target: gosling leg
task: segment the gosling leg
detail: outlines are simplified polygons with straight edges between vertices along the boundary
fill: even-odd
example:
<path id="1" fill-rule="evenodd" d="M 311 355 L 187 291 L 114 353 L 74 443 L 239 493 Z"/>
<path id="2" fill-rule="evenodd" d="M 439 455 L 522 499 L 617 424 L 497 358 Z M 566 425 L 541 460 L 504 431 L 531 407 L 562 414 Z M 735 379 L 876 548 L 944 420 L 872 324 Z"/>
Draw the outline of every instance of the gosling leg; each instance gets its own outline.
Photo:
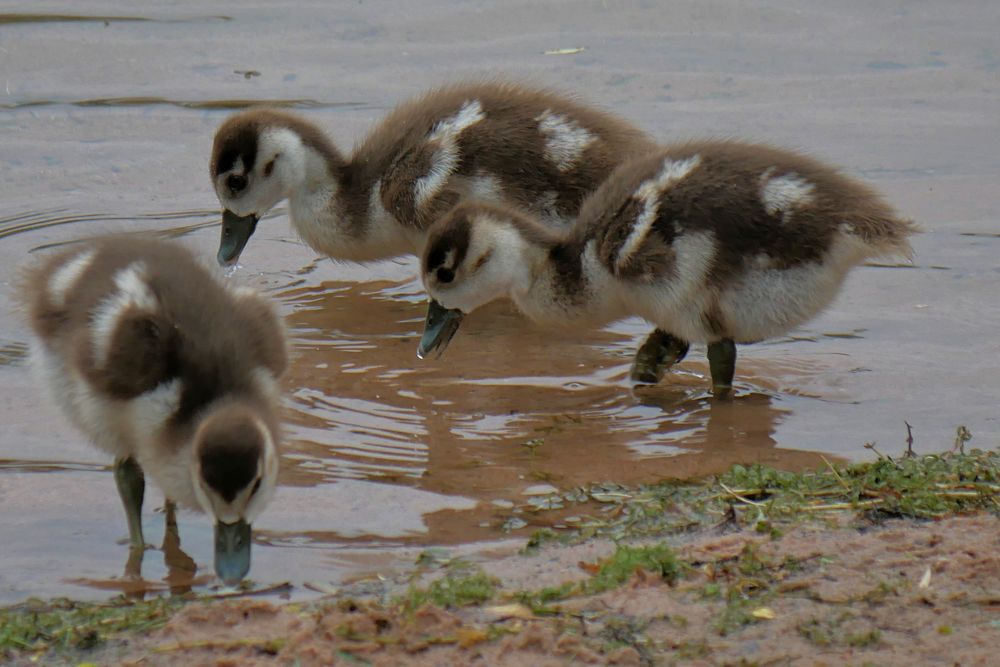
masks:
<path id="1" fill-rule="evenodd" d="M 657 384 L 670 367 L 684 359 L 689 349 L 689 343 L 657 328 L 649 335 L 636 354 L 630 373 L 630 379 L 634 382 L 640 384 Z"/>
<path id="2" fill-rule="evenodd" d="M 126 514 L 128 524 L 130 548 L 134 550 L 144 550 L 144 541 L 142 533 L 141 513 L 144 496 L 145 484 L 143 470 L 131 457 L 122 459 L 117 459 L 114 464 L 114 475 L 117 486 Z"/>
<path id="3" fill-rule="evenodd" d="M 737 354 L 735 344 L 732 339 L 725 339 L 708 344 L 707 353 L 710 366 L 714 395 L 718 398 L 728 398 L 731 394 Z"/>

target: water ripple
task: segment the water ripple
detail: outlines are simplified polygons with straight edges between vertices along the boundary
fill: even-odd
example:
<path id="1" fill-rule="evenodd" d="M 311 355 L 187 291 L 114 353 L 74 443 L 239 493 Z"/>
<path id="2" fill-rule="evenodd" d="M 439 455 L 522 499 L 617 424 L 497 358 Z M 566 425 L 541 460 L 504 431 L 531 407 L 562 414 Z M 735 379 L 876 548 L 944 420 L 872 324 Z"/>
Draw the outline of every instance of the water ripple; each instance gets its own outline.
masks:
<path id="1" fill-rule="evenodd" d="M 204 21 L 231 21 L 233 17 L 222 15 L 195 16 L 182 18 L 160 18 L 137 16 L 114 16 L 26 13 L 0 13 L 0 25 L 11 24 L 42 23 L 60 23 L 69 22 L 78 23 L 95 22 L 99 23 L 126 22 L 190 23 Z"/>
<path id="2" fill-rule="evenodd" d="M 87 213 L 73 212 L 67 209 L 54 209 L 54 210 L 15 214 L 0 217 L 0 239 L 50 228 L 86 222 L 155 221 L 200 220 L 187 225 L 177 226 L 157 232 L 170 237 L 179 237 L 198 229 L 219 224 L 219 212 L 214 209 L 202 209 L 179 211 L 140 213 L 126 215 L 111 213 Z M 29 252 L 33 252 L 74 243 L 81 239 L 72 239 L 53 243 L 43 244 L 32 248 Z"/>
<path id="3" fill-rule="evenodd" d="M 157 96 L 124 96 L 83 99 L 31 99 L 0 103 L 0 110 L 12 110 L 51 106 L 104 107 L 171 106 L 188 109 L 205 110 L 239 110 L 259 106 L 302 109 L 356 108 L 364 108 L 370 106 L 365 102 L 350 101 L 342 102 L 333 102 L 308 99 L 266 99 L 248 98 L 193 100 L 180 100 Z"/>

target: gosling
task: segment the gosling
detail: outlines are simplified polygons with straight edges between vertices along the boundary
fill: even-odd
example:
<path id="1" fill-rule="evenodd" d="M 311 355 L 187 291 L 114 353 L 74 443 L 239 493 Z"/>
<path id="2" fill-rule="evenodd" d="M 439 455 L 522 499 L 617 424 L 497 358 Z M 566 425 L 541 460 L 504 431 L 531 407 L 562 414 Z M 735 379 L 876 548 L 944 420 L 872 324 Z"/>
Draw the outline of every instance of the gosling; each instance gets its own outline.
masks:
<path id="1" fill-rule="evenodd" d="M 110 237 L 83 242 L 26 270 L 21 291 L 34 337 L 31 343 L 31 363 L 59 407 L 98 448 L 114 457 L 114 475 L 126 514 L 132 551 L 144 549 L 141 516 L 146 474 L 162 489 L 171 510 L 174 504 L 208 513 L 215 521 L 215 571 L 226 584 L 237 584 L 250 569 L 251 525 L 272 496 L 279 468 L 278 381 L 287 366 L 284 327 L 268 301 L 249 288 L 227 286 L 179 244 L 146 238 Z"/>
<path id="2" fill-rule="evenodd" d="M 422 278 L 429 295 L 452 313 L 426 329 L 422 346 L 446 345 L 462 316 L 493 300 L 508 296 L 525 315 L 541 324 L 566 327 L 598 326 L 629 316 L 640 315 L 665 332 L 659 353 L 666 369 L 684 358 L 691 342 L 706 343 L 714 393 L 720 397 L 730 393 L 735 370 L 736 346 L 779 336 L 815 317 L 833 301 L 850 269 L 873 257 L 912 255 L 908 237 L 917 230 L 913 223 L 897 216 L 871 188 L 813 159 L 786 150 L 735 141 L 701 141 L 659 149 L 624 162 L 583 203 L 578 221 L 564 234 L 545 227 L 526 211 L 474 201 L 460 206 L 432 225 L 422 259 Z"/>

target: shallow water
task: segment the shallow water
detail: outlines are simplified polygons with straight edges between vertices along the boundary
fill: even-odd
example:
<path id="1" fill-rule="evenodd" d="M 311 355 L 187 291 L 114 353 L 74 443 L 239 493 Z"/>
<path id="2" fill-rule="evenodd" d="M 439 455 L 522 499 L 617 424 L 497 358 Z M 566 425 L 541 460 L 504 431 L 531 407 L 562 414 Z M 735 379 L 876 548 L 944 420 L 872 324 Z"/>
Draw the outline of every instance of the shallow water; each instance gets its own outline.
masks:
<path id="1" fill-rule="evenodd" d="M 402 6 L 373 1 L 331 9 L 324 3 L 146 3 L 148 15 L 114 19 L 115 2 L 44 2 L 45 13 L 23 15 L 13 3 L 0 2 L 0 277 L 0 603 L 36 596 L 100 597 L 119 590 L 178 590 L 211 585 L 211 528 L 203 516 L 181 514 L 179 536 L 198 573 L 175 548 L 147 552 L 141 583 L 124 578 L 126 528 L 107 463 L 40 398 L 23 363 L 27 337 L 10 298 L 17 267 L 30 254 L 101 231 L 157 230 L 212 257 L 217 243 L 217 207 L 206 176 L 212 132 L 230 109 L 259 98 L 294 106 L 328 127 L 345 149 L 396 101 L 432 84 L 467 74 L 505 73 L 574 90 L 667 138 L 712 134 L 737 135 L 805 148 L 865 178 L 923 227 L 914 265 L 862 267 L 829 312 L 787 338 L 740 349 L 737 400 L 719 404 L 708 398 L 704 350 L 696 348 L 662 386 L 633 391 L 626 381 L 629 359 L 649 327 L 633 320 L 577 339 L 538 331 L 501 306 L 470 316 L 442 360 L 417 361 L 415 351 L 423 316 L 423 298 L 411 259 L 359 267 L 320 259 L 296 241 L 280 211 L 261 225 L 233 279 L 260 286 L 281 303 L 294 341 L 293 367 L 286 380 L 288 437 L 280 493 L 258 522 L 252 576 L 261 583 L 341 582 L 409 564 L 424 547 L 440 545 L 465 553 L 514 548 L 535 528 L 530 513 L 512 534 L 500 529 L 531 494 L 597 481 L 639 482 L 712 473 L 740 461 L 799 468 L 870 456 L 864 442 L 895 454 L 912 423 L 918 450 L 950 446 L 956 425 L 968 425 L 978 446 L 996 446 L 1000 384 L 998 264 L 1000 249 L 1000 52 L 994 47 L 1000 13 L 993 2 L 964 2 L 962 12 L 905 2 L 867 3 L 773 2 L 752 10 L 735 2 L 625 3 L 547 3 L 506 3 L 502 9 L 445 0 Z M 156 491 L 147 494 L 146 532 L 155 543 L 164 529 Z M 582 46 L 577 55 L 545 56 L 544 51 Z"/>

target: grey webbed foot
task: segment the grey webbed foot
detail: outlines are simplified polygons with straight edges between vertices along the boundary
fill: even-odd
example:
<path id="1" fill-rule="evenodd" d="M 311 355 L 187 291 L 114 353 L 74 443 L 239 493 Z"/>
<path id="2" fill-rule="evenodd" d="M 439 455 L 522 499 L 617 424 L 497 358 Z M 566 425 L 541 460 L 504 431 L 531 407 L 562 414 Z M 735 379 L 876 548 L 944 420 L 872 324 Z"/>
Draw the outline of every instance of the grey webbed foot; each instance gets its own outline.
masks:
<path id="1" fill-rule="evenodd" d="M 634 382 L 640 384 L 657 384 L 672 366 L 684 359 L 689 349 L 689 343 L 657 328 L 647 338 L 639 349 L 634 359 L 630 373 L 630 379 Z"/>

